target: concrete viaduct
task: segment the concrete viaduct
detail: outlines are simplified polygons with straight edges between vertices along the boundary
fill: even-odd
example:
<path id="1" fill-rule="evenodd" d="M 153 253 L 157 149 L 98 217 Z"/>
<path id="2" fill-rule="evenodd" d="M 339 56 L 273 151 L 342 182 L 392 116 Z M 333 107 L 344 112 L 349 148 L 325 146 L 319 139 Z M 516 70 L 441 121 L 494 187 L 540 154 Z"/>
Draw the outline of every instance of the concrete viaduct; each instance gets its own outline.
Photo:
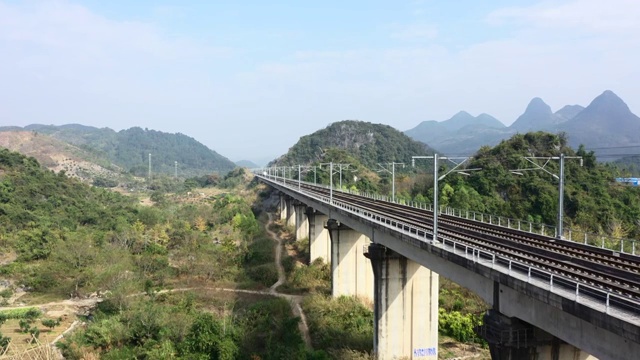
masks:
<path id="1" fill-rule="evenodd" d="M 296 239 L 309 238 L 311 262 L 319 257 L 332 265 L 332 296 L 354 296 L 374 301 L 374 330 L 373 349 L 378 359 L 438 359 L 438 304 L 439 274 L 475 292 L 491 306 L 480 331 L 489 343 L 493 359 L 616 359 L 640 359 L 640 305 L 630 312 L 614 308 L 605 303 L 553 285 L 553 276 L 550 282 L 531 276 L 531 271 L 516 271 L 509 266 L 500 265 L 473 249 L 432 242 L 379 219 L 366 217 L 344 204 L 337 204 L 329 198 L 318 197 L 300 190 L 296 182 L 286 184 L 258 174 L 260 180 L 280 193 L 280 217 L 289 225 L 296 229 Z"/>

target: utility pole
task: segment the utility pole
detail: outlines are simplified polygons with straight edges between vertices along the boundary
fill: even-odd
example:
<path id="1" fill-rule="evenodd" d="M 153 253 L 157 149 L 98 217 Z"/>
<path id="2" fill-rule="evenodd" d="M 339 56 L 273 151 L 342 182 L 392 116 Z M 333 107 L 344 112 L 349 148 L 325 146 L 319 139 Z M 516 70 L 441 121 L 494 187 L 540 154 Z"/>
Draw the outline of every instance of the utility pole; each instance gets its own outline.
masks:
<path id="1" fill-rule="evenodd" d="M 178 180 L 177 179 L 177 168 L 178 162 L 176 161 L 174 161 L 174 179 Z"/>
<path id="2" fill-rule="evenodd" d="M 415 159 L 434 159 L 434 170 L 433 174 L 434 178 L 433 212 L 433 243 L 437 242 L 438 232 L 438 211 L 439 213 L 438 204 L 438 182 L 443 179 L 449 174 L 453 172 L 459 173 L 463 175 L 470 175 L 465 171 L 474 171 L 481 170 L 481 168 L 458 170 L 460 166 L 470 159 L 470 157 L 439 157 L 437 153 L 432 156 L 412 156 L 412 166 L 415 167 Z M 438 176 L 439 169 L 438 168 L 438 159 L 446 159 L 457 165 L 442 176 Z M 457 163 L 452 159 L 462 159 L 462 162 Z"/>
<path id="3" fill-rule="evenodd" d="M 438 154 L 434 152 L 433 160 L 434 158 L 434 183 L 433 218 L 433 243 L 437 242 L 438 226 L 438 214 L 439 210 L 438 197 L 438 180 L 439 182 L 438 173 Z"/>
<path id="4" fill-rule="evenodd" d="M 535 170 L 541 170 L 549 174 L 554 178 L 558 179 L 559 183 L 558 189 L 559 189 L 558 211 L 557 218 L 557 232 L 556 237 L 563 240 L 564 228 L 563 230 L 564 188 L 564 165 L 565 159 L 580 159 L 580 166 L 583 166 L 583 158 L 580 156 L 565 156 L 563 152 L 560 156 L 550 157 L 525 157 L 523 158 L 535 166 L 534 168 L 527 168 L 510 170 L 511 173 L 518 175 L 523 175 L 522 171 Z M 559 175 L 554 174 L 545 168 L 550 160 L 559 160 Z M 541 167 L 535 160 L 547 160 Z"/>
<path id="5" fill-rule="evenodd" d="M 148 156 L 148 178 L 149 184 L 151 181 L 151 153 L 149 153 Z"/>
<path id="6" fill-rule="evenodd" d="M 330 204 L 333 204 L 332 197 L 333 199 L 333 162 L 330 162 Z"/>
<path id="7" fill-rule="evenodd" d="M 392 202 L 396 203 L 395 202 L 395 165 L 400 165 L 404 168 L 405 164 L 403 163 L 391 162 L 383 165 L 384 164 L 378 164 L 381 168 L 383 170 L 387 172 L 392 174 Z M 391 167 L 391 171 L 390 171 L 384 166 L 389 166 Z"/>
<path id="8" fill-rule="evenodd" d="M 303 168 L 306 172 L 307 171 L 313 168 L 314 174 L 314 185 L 316 184 L 317 180 L 316 174 L 316 170 L 317 166 L 305 165 L 304 166 L 299 164 L 298 167 L 298 173 L 299 183 L 301 182 L 302 178 L 301 176 Z M 300 183 L 299 185 L 299 191 L 300 189 Z"/>
<path id="9" fill-rule="evenodd" d="M 340 163 L 338 164 L 334 164 L 339 167 L 339 186 L 341 192 L 342 190 L 342 173 L 343 169 L 346 170 L 352 165 L 350 164 L 344 164 Z"/>
<path id="10" fill-rule="evenodd" d="M 559 200 L 558 223 L 557 228 L 558 226 L 558 232 L 557 236 L 559 239 L 563 239 L 563 212 L 564 184 L 564 165 L 565 155 L 562 153 L 559 158 L 560 167 L 559 184 Z"/>

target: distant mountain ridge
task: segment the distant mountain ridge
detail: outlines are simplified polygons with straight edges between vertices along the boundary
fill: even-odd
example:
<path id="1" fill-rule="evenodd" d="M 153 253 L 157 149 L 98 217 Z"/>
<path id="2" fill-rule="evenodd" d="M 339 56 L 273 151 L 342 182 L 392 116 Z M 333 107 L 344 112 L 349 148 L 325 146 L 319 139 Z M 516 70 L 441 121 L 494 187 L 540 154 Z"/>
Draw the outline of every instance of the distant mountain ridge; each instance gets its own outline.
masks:
<path id="1" fill-rule="evenodd" d="M 453 154 L 473 154 L 482 146 L 493 146 L 517 133 L 524 133 L 532 131 L 565 132 L 569 140 L 569 145 L 576 148 L 582 143 L 588 148 L 599 148 L 625 144 L 640 144 L 640 118 L 633 114 L 623 100 L 611 91 L 607 90 L 593 100 L 586 108 L 579 105 L 566 105 L 554 113 L 549 106 L 540 98 L 533 98 L 521 116 L 510 126 L 496 126 L 494 121 L 480 121 L 482 115 L 500 122 L 489 115 L 483 114 L 475 118 L 465 112 L 459 112 L 451 118 L 442 122 L 426 121 L 404 132 L 415 140 L 424 142 L 441 152 Z"/>
<path id="2" fill-rule="evenodd" d="M 405 131 L 405 134 L 414 139 L 431 145 L 437 142 L 438 138 L 449 136 L 455 136 L 458 131 L 466 127 L 470 127 L 486 129 L 503 129 L 507 127 L 504 124 L 495 118 L 487 114 L 481 114 L 475 117 L 464 111 L 460 111 L 447 121 L 440 122 L 433 120 L 425 121 L 412 129 Z"/>
<path id="3" fill-rule="evenodd" d="M 245 167 L 251 169 L 259 168 L 260 166 L 249 160 L 239 160 L 241 161 L 236 161 L 235 164 L 239 167 Z"/>
<path id="4" fill-rule="evenodd" d="M 552 122 L 553 114 L 551 107 L 544 102 L 541 98 L 537 97 L 531 100 L 524 112 L 510 127 L 510 129 L 525 133 L 530 131 L 549 127 Z"/>
<path id="5" fill-rule="evenodd" d="M 582 111 L 574 117 L 563 124 L 561 129 L 569 134 L 570 144 L 574 145 L 582 143 L 587 145 L 588 148 L 617 147 L 628 145 L 635 145 L 640 143 L 640 118 L 631 112 L 625 102 L 611 91 L 606 91 L 597 97 Z"/>
<path id="6" fill-rule="evenodd" d="M 192 138 L 180 133 L 172 134 L 135 127 L 117 132 L 108 128 L 98 128 L 77 124 L 71 124 L 58 126 L 50 125 L 33 124 L 22 128 L 13 126 L 7 127 L 0 127 L 0 131 L 12 131 L 25 130 L 48 135 L 56 139 L 69 143 L 96 155 L 105 158 L 124 169 L 142 177 L 148 172 L 149 162 L 149 154 L 151 154 L 151 168 L 154 173 L 174 174 L 176 167 L 176 161 L 179 175 L 184 176 L 192 176 L 209 174 L 215 172 L 228 172 L 237 166 L 233 162 Z"/>

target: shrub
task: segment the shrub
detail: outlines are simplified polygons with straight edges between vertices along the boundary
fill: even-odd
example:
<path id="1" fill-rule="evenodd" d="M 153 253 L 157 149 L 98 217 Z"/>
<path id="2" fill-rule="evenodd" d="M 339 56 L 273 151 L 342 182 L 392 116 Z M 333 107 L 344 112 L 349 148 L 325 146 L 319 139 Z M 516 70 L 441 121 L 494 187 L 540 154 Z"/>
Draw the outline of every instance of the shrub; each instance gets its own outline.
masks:
<path id="1" fill-rule="evenodd" d="M 293 290 L 305 292 L 328 292 L 331 287 L 331 270 L 329 265 L 324 263 L 322 259 L 318 259 L 311 264 L 312 265 L 296 267 L 288 278 L 288 286 Z"/>
<path id="2" fill-rule="evenodd" d="M 255 240 L 251 243 L 248 246 L 247 252 L 245 256 L 244 263 L 248 266 L 259 265 L 267 263 L 273 263 L 275 260 L 274 247 L 275 243 L 271 239 L 262 237 Z"/>
<path id="3" fill-rule="evenodd" d="M 474 331 L 474 327 L 481 324 L 481 317 L 473 314 L 463 314 L 458 311 L 453 311 L 447 312 L 444 308 L 439 308 L 439 332 L 444 335 L 449 336 L 460 342 L 465 342 L 480 341 Z"/>
<path id="4" fill-rule="evenodd" d="M 283 254 L 282 261 L 282 265 L 284 269 L 285 274 L 289 275 L 295 270 L 296 260 L 292 256 L 286 255 Z"/>
<path id="5" fill-rule="evenodd" d="M 195 320 L 183 343 L 184 351 L 188 354 L 192 354 L 198 356 L 195 358 L 202 358 L 202 355 L 206 355 L 210 358 L 222 360 L 229 360 L 233 359 L 239 350 L 231 337 L 231 331 L 226 329 L 221 323 L 210 314 L 206 313 L 201 313 Z"/>
<path id="6" fill-rule="evenodd" d="M 278 279 L 278 275 L 276 266 L 272 263 L 265 264 L 256 266 L 246 269 L 246 274 L 251 280 L 268 287 L 275 283 Z"/>
<path id="7" fill-rule="evenodd" d="M 12 340 L 8 337 L 3 336 L 0 332 L 0 354 L 3 354 L 6 350 L 11 341 Z"/>
<path id="8" fill-rule="evenodd" d="M 4 317 L 7 319 L 36 319 L 42 316 L 42 312 L 38 309 L 34 307 L 29 308 L 13 309 L 1 311 L 0 313 L 0 317 Z"/>
<path id="9" fill-rule="evenodd" d="M 13 294 L 14 293 L 12 289 L 8 288 L 4 289 L 5 290 L 0 291 L 0 298 L 2 298 L 6 299 L 10 298 Z"/>
<path id="10" fill-rule="evenodd" d="M 360 351 L 369 351 L 372 345 L 371 340 L 373 336 L 373 312 L 367 308 L 357 299 L 353 297 L 340 297 L 336 299 L 328 296 L 314 295 L 305 298 L 303 305 L 308 322 L 314 347 L 328 350 L 335 349 L 350 349 Z"/>
<path id="11" fill-rule="evenodd" d="M 42 319 L 41 321 L 42 325 L 49 328 L 49 329 L 53 329 L 55 327 L 59 325 L 62 319 L 60 318 L 56 319 L 52 319 L 48 318 L 49 319 Z"/>

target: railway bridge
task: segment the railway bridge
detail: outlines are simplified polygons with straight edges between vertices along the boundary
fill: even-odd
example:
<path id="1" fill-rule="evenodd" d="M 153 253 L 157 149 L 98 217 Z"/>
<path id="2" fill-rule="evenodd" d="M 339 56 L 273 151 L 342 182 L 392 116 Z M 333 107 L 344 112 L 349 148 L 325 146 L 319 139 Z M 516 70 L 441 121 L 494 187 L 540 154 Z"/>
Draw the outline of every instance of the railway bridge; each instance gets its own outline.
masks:
<path id="1" fill-rule="evenodd" d="M 296 229 L 296 239 L 309 238 L 311 262 L 319 257 L 332 264 L 332 296 L 348 295 L 372 300 L 374 304 L 374 330 L 373 349 L 379 359 L 438 359 L 438 273 L 475 292 L 491 306 L 482 325 L 476 330 L 489 342 L 492 359 L 640 359 L 640 257 L 457 217 L 438 215 L 437 240 L 433 236 L 433 213 L 420 206 L 407 206 L 335 190 L 298 181 L 257 174 L 259 180 L 280 192 L 280 217 Z"/>

